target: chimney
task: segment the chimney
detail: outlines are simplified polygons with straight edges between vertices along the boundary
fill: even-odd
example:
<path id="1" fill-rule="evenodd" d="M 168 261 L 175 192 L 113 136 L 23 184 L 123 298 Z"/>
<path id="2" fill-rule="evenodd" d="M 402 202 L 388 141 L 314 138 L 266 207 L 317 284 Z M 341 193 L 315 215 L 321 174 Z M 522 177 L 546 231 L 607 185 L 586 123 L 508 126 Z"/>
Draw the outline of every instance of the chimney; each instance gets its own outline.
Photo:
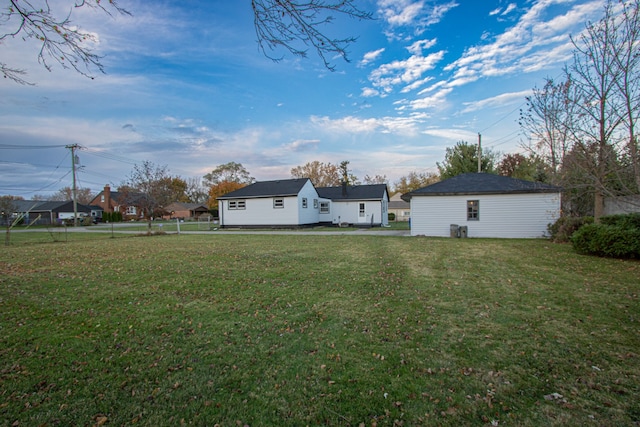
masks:
<path id="1" fill-rule="evenodd" d="M 347 196 L 347 182 L 343 181 L 342 184 L 342 196 L 345 197 Z"/>
<path id="2" fill-rule="evenodd" d="M 103 208 L 105 212 L 112 212 L 111 201 L 110 187 L 107 183 L 104 188 L 103 192 L 104 200 L 104 204 Z"/>

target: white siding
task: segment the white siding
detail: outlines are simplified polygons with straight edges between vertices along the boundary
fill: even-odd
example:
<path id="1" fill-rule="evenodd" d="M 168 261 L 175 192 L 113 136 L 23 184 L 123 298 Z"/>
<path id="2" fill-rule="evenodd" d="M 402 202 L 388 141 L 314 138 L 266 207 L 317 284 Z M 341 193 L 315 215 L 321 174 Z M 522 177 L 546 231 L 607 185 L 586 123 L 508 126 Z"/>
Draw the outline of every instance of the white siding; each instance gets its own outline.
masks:
<path id="1" fill-rule="evenodd" d="M 371 224 L 373 217 L 373 224 L 388 224 L 388 216 L 383 218 L 383 204 L 380 200 L 374 201 L 367 201 L 356 200 L 352 201 L 335 201 L 331 202 L 331 222 L 335 223 L 342 222 L 346 222 L 352 224 Z M 361 218 L 359 213 L 360 203 L 365 203 L 365 216 Z"/>
<path id="2" fill-rule="evenodd" d="M 455 224 L 468 227 L 468 237 L 529 238 L 535 238 L 547 235 L 547 225 L 555 221 L 560 216 L 560 193 L 529 193 L 525 194 L 442 196 L 414 196 L 411 200 L 411 236 L 419 235 L 448 237 L 450 233 L 450 225 Z M 479 220 L 467 220 L 467 200 L 479 200 Z"/>
<path id="3" fill-rule="evenodd" d="M 308 224 L 317 224 L 319 221 L 319 201 L 320 199 L 316 190 L 311 181 L 307 181 L 307 182 L 300 191 L 298 196 L 299 216 L 298 220 L 295 224 L 303 225 Z M 307 198 L 307 208 L 303 208 L 303 198 Z M 317 200 L 317 207 L 314 207 L 314 199 Z"/>
<path id="4" fill-rule="evenodd" d="M 249 199 L 238 199 L 241 200 L 246 200 L 246 209 L 228 210 L 228 200 L 224 200 L 223 226 L 248 226 L 271 225 L 294 225 L 298 224 L 298 202 L 297 197 L 275 197 L 284 199 L 284 208 L 274 208 L 274 197 Z"/>

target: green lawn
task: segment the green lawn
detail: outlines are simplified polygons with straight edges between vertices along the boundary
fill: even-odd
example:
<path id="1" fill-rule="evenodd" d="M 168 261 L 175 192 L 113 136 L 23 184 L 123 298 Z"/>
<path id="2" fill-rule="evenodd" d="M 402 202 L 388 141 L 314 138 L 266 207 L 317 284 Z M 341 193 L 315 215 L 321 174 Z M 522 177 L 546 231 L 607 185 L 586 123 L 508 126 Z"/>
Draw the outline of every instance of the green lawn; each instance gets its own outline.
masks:
<path id="1" fill-rule="evenodd" d="M 640 424 L 640 262 L 577 256 L 570 247 L 537 240 L 441 239 L 347 235 L 235 235 L 216 233 L 205 235 L 165 235 L 8 246 L 0 253 L 0 426 L 139 425 L 301 426 L 305 425 L 366 426 L 405 425 L 622 426 Z"/>

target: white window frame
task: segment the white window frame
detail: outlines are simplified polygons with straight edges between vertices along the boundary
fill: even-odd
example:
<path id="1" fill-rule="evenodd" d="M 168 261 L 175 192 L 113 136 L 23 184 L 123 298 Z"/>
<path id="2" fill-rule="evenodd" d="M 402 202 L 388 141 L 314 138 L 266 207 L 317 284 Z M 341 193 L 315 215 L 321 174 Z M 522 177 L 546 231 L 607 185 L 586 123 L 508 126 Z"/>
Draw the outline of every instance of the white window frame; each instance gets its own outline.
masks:
<path id="1" fill-rule="evenodd" d="M 284 198 L 274 198 L 273 201 L 273 208 L 276 209 L 283 209 L 284 207 Z"/>
<path id="2" fill-rule="evenodd" d="M 475 199 L 477 200 L 467 200 L 467 221 L 479 221 L 479 200 Z"/>
<path id="3" fill-rule="evenodd" d="M 246 200 L 232 200 L 228 201 L 228 210 L 242 210 L 246 209 Z"/>
<path id="4" fill-rule="evenodd" d="M 314 209 L 318 209 L 318 199 L 313 199 L 313 207 Z"/>
<path id="5" fill-rule="evenodd" d="M 320 213 L 323 214 L 329 214 L 330 212 L 330 202 L 321 202 L 320 205 Z"/>
<path id="6" fill-rule="evenodd" d="M 305 197 L 303 197 L 302 200 L 302 208 L 306 209 L 307 207 L 308 209 L 308 199 Z"/>
<path id="7" fill-rule="evenodd" d="M 360 202 L 359 205 L 359 216 L 360 218 L 364 218 L 366 215 L 366 203 L 362 202 Z"/>

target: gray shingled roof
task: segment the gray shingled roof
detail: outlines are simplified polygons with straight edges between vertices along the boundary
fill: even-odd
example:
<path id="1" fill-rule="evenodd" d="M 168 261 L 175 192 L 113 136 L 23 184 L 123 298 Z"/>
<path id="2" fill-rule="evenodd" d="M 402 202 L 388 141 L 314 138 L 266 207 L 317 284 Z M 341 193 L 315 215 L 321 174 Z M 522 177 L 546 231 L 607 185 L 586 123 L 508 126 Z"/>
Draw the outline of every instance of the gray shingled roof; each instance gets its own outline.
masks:
<path id="1" fill-rule="evenodd" d="M 32 212 L 69 211 L 69 212 L 73 211 L 73 201 L 44 201 L 22 200 L 15 200 L 13 203 L 16 208 L 16 212 Z M 91 209 L 88 206 L 78 203 L 77 208 L 78 212 L 90 212 Z"/>
<path id="2" fill-rule="evenodd" d="M 346 186 L 346 192 L 343 192 L 343 186 L 317 188 L 318 195 L 323 198 L 334 200 L 380 200 L 384 196 L 386 189 L 386 184 L 375 184 L 373 185 L 368 185 Z"/>
<path id="3" fill-rule="evenodd" d="M 280 197 L 290 196 L 294 196 L 298 194 L 302 188 L 309 180 L 308 178 L 300 178 L 298 179 L 294 179 L 267 181 L 258 182 L 226 194 L 217 198 L 218 200 L 244 198 Z"/>
<path id="4" fill-rule="evenodd" d="M 561 188 L 553 185 L 523 180 L 497 175 L 485 173 L 465 173 L 419 189 L 403 195 L 402 198 L 407 201 L 416 196 L 470 195 L 491 194 L 545 193 L 556 193 L 561 191 Z"/>

